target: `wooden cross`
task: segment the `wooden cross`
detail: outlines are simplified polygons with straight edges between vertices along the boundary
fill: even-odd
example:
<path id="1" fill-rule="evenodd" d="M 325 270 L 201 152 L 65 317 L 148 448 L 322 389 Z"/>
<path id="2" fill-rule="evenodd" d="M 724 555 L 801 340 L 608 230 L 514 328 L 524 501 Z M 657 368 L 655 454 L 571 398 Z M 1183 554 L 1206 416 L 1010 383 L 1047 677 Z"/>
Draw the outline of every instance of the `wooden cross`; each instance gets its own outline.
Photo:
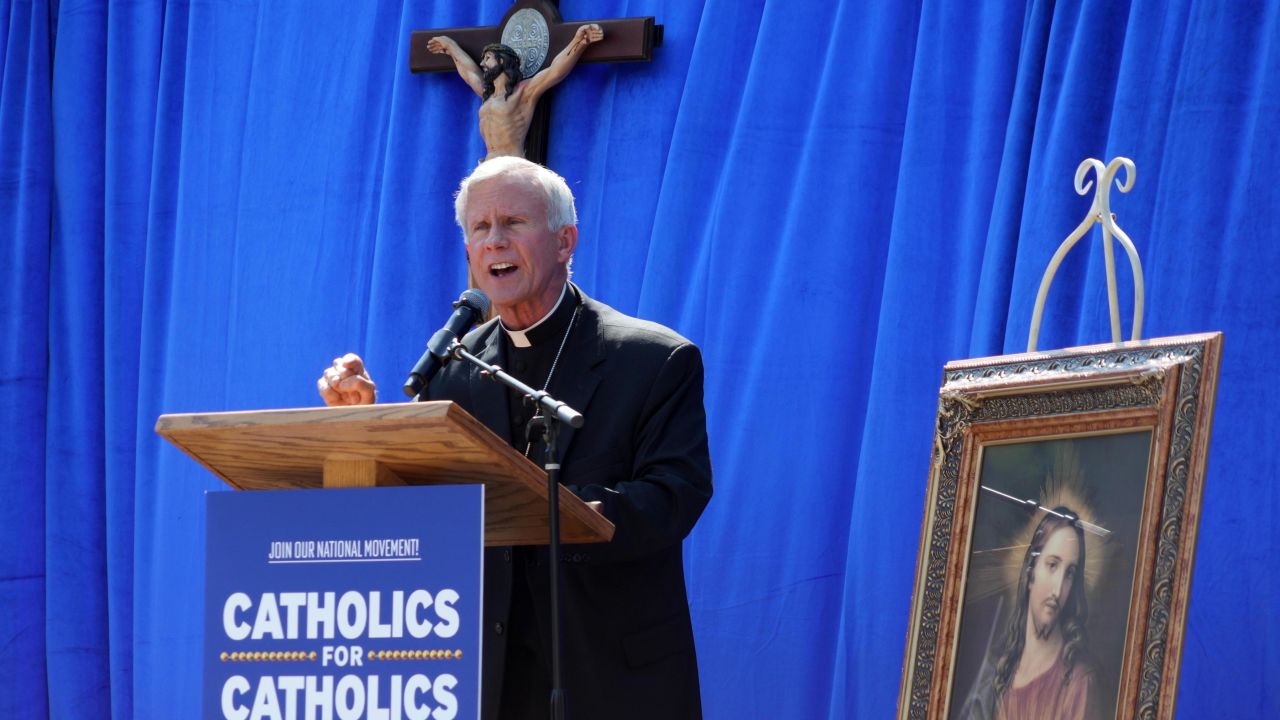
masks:
<path id="1" fill-rule="evenodd" d="M 542 15 L 546 22 L 549 38 L 549 45 L 541 64 L 524 72 L 529 76 L 544 66 L 569 43 L 580 26 L 592 23 L 599 24 L 604 31 L 604 39 L 588 46 L 578 62 L 587 63 L 650 61 L 653 48 L 661 45 L 664 26 L 655 24 L 653 17 L 563 22 L 558 9 L 558 0 L 517 0 L 508 11 L 499 25 L 412 31 L 410 42 L 410 70 L 414 73 L 455 71 L 454 62 L 446 55 L 432 54 L 426 46 L 433 36 L 447 35 L 476 60 L 480 59 L 481 49 L 487 44 L 501 42 L 503 29 L 517 12 L 530 9 Z M 551 93 L 547 93 L 538 104 L 525 139 L 526 159 L 545 165 Z"/>

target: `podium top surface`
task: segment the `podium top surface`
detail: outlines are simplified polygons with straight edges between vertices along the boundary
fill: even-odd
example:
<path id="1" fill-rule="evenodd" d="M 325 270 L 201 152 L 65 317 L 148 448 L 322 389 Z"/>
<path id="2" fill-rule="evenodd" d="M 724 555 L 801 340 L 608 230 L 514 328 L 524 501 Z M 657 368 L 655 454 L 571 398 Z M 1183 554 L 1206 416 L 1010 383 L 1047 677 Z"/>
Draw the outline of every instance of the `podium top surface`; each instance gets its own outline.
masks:
<path id="1" fill-rule="evenodd" d="M 161 415 L 155 430 L 234 488 L 245 490 L 315 488 L 323 487 L 326 463 L 333 461 L 373 461 L 407 484 L 441 484 L 482 483 L 486 485 L 487 544 L 537 544 L 546 542 L 546 477 L 543 471 L 453 402 L 439 401 L 356 406 Z M 562 486 L 559 493 L 563 515 L 562 538 L 565 542 L 596 542 L 611 539 L 614 526 Z"/>

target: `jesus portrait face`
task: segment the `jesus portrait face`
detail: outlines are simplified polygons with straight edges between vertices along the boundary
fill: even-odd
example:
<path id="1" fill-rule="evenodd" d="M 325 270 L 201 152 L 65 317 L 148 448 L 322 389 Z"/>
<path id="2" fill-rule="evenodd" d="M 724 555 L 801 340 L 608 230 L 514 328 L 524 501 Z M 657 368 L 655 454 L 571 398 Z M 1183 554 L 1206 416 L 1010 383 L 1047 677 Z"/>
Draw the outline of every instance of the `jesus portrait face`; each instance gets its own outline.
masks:
<path id="1" fill-rule="evenodd" d="M 1032 573 L 1028 590 L 1029 594 L 1028 611 L 1038 637 L 1047 638 L 1052 634 L 1062 611 L 1068 605 L 1078 572 L 1080 553 L 1079 541 L 1076 532 L 1068 525 L 1055 530 L 1038 554 Z"/>

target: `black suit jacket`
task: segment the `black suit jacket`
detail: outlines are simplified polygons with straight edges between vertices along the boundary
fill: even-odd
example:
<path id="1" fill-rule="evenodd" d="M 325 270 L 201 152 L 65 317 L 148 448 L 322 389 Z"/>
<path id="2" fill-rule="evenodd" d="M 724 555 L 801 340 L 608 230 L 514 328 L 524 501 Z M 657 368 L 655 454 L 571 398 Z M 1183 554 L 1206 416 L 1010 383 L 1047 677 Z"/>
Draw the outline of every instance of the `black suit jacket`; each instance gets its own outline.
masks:
<path id="1" fill-rule="evenodd" d="M 582 429 L 562 428 L 558 449 L 562 465 L 561 481 L 583 500 L 603 502 L 603 514 L 617 526 L 611 543 L 562 546 L 563 667 L 569 718 L 576 720 L 677 719 L 701 717 L 696 659 L 683 571 L 682 544 L 713 492 L 703 402 L 703 367 L 697 347 L 668 328 L 622 314 L 581 294 L 582 310 L 569 336 L 549 393 L 585 414 Z M 504 666 L 512 590 L 512 552 L 499 548 L 485 552 L 483 707 L 485 720 L 496 720 Z M 481 377 L 475 367 L 455 360 L 428 386 L 427 399 L 453 399 L 501 437 L 508 434 L 506 389 Z M 470 332 L 463 343 L 485 362 L 501 364 L 508 340 L 495 320 Z M 528 574 L 535 616 L 543 626 L 549 616 L 547 549 L 535 552 L 540 561 Z"/>

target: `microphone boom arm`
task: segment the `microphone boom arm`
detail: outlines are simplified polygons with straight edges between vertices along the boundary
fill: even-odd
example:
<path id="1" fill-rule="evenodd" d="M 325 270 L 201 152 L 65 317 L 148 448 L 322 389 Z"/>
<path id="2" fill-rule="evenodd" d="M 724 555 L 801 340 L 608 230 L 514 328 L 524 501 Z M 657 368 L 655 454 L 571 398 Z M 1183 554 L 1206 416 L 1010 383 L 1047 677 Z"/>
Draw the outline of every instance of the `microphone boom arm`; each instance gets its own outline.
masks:
<path id="1" fill-rule="evenodd" d="M 489 364 L 470 353 L 462 343 L 455 339 L 449 346 L 448 354 L 455 358 L 466 360 L 480 369 L 482 377 L 498 382 L 522 395 L 531 397 L 537 406 L 543 410 L 544 414 L 568 425 L 574 428 L 581 428 L 584 422 L 583 415 L 567 404 L 556 399 L 544 391 L 534 389 L 508 373 L 499 366 Z"/>

